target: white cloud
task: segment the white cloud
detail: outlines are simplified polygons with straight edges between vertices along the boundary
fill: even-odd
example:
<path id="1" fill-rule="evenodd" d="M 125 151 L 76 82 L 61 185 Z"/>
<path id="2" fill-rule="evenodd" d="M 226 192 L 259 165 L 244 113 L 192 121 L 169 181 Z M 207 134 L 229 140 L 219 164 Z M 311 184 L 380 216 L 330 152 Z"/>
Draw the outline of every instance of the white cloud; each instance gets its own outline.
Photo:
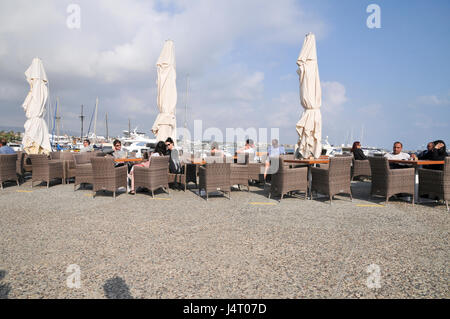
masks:
<path id="1" fill-rule="evenodd" d="M 426 96 L 421 96 L 417 98 L 417 104 L 422 105 L 427 105 L 446 106 L 450 106 L 450 98 L 448 97 L 439 97 L 435 95 L 430 95 Z"/>
<path id="2" fill-rule="evenodd" d="M 324 81 L 326 82 L 321 82 L 322 92 L 322 108 L 325 112 L 336 113 L 342 109 L 340 107 L 348 100 L 346 94 L 346 89 L 344 85 L 340 83 L 335 81 L 328 82 Z"/>
<path id="3" fill-rule="evenodd" d="M 28 0 L 0 1 L 0 68 L 5 79 L 13 79 L 8 87 L 2 88 L 0 101 L 7 99 L 21 103 L 27 93 L 26 84 L 23 73 L 36 55 L 42 58 L 50 81 L 51 94 L 60 96 L 67 114 L 61 115 L 74 120 L 65 124 L 78 131 L 79 123 L 72 116 L 79 111 L 81 104 L 89 104 L 89 111 L 97 95 L 100 99 L 100 112 L 108 112 L 111 127 L 126 126 L 128 115 L 149 131 L 156 113 L 156 63 L 165 39 L 174 39 L 177 62 L 178 90 L 178 109 L 184 110 L 184 83 L 186 74 L 190 73 L 189 119 L 201 118 L 215 126 L 227 127 L 248 126 L 266 123 L 261 111 L 264 107 L 266 71 L 270 61 L 279 61 L 277 46 L 295 46 L 298 50 L 307 31 L 314 31 L 319 39 L 326 31 L 325 25 L 320 19 L 302 11 L 300 4 L 294 0 L 280 2 L 251 0 L 210 1 L 206 0 L 190 1 L 129 1 L 107 0 L 91 1 L 81 0 L 77 1 L 81 8 L 81 29 L 68 29 L 66 25 L 68 1 L 41 0 L 38 5 Z M 260 67 L 250 67 L 259 57 L 260 50 L 264 50 L 268 62 Z M 240 51 L 248 54 L 249 50 L 254 54 L 251 61 L 235 53 Z M 294 109 L 300 109 L 298 99 Z"/>

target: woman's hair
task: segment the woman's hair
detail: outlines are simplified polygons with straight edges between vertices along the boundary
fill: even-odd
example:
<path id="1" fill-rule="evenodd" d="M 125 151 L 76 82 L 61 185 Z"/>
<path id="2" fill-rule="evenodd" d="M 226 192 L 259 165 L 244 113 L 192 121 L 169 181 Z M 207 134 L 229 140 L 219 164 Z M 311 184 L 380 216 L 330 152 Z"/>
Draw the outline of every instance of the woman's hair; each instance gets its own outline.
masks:
<path id="1" fill-rule="evenodd" d="M 211 142 L 211 150 L 215 149 L 218 150 L 219 148 L 218 143 L 217 142 L 213 142 L 212 144 Z"/>
<path id="2" fill-rule="evenodd" d="M 360 142 L 359 141 L 355 141 L 353 144 L 351 151 L 354 152 L 357 148 L 357 146 L 360 146 Z"/>
<path id="3" fill-rule="evenodd" d="M 444 146 L 440 149 L 439 149 L 438 153 L 441 155 L 446 153 L 446 145 L 444 141 L 442 140 L 437 140 L 433 142 L 435 146 L 439 143 L 442 143 Z"/>
<path id="4" fill-rule="evenodd" d="M 158 154 L 162 156 L 165 155 L 166 151 L 166 147 L 165 142 L 161 141 L 159 141 L 156 145 L 154 152 L 160 153 Z"/>
<path id="5" fill-rule="evenodd" d="M 115 139 L 113 143 L 114 147 L 116 144 L 120 144 L 121 146 L 121 141 L 117 139 L 116 140 Z"/>
<path id="6" fill-rule="evenodd" d="M 165 142 L 165 143 L 169 142 L 168 143 L 174 144 L 174 142 L 172 138 L 170 137 L 168 137 Z"/>

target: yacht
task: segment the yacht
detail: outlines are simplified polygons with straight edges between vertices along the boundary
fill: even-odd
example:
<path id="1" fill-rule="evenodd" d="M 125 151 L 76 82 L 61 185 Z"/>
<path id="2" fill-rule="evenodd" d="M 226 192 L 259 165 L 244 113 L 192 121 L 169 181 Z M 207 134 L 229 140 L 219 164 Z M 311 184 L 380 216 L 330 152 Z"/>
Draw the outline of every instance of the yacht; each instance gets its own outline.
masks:
<path id="1" fill-rule="evenodd" d="M 137 127 L 134 130 L 130 132 L 126 130 L 122 131 L 124 136 L 120 139 L 122 143 L 122 149 L 130 153 L 135 152 L 137 157 L 142 157 L 144 152 L 148 152 L 154 149 L 157 143 L 157 139 L 152 139 L 146 136 L 145 133 L 137 131 Z"/>

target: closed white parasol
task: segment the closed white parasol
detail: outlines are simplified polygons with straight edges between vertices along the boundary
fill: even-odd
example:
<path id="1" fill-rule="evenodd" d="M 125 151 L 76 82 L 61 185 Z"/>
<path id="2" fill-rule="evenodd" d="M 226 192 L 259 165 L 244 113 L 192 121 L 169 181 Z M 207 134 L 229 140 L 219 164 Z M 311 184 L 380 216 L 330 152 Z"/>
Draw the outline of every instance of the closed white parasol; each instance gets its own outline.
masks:
<path id="1" fill-rule="evenodd" d="M 157 103 L 159 113 L 152 127 L 152 132 L 155 134 L 158 141 L 164 141 L 170 136 L 176 144 L 176 109 L 177 99 L 176 76 L 176 70 L 174 46 L 173 41 L 167 40 L 165 43 L 157 63 L 157 69 L 158 75 L 157 84 L 158 88 Z"/>
<path id="2" fill-rule="evenodd" d="M 315 34 L 309 33 L 306 37 L 301 51 L 297 61 L 300 86 L 300 97 L 301 103 L 304 109 L 303 113 L 299 121 L 296 125 L 296 129 L 299 135 L 298 146 L 299 152 L 304 158 L 308 158 L 312 156 L 315 158 L 320 158 L 322 148 L 321 141 L 321 135 L 322 121 L 320 109 L 322 103 L 321 98 L 321 88 L 318 68 L 316 48 Z"/>
<path id="3" fill-rule="evenodd" d="M 28 154 L 49 154 L 51 150 L 47 125 L 44 119 L 46 102 L 48 97 L 48 81 L 42 62 L 39 58 L 34 58 L 31 65 L 25 72 L 26 78 L 30 86 L 30 90 L 22 106 L 26 114 L 27 120 L 24 125 L 25 131 L 22 142 L 25 150 Z"/>

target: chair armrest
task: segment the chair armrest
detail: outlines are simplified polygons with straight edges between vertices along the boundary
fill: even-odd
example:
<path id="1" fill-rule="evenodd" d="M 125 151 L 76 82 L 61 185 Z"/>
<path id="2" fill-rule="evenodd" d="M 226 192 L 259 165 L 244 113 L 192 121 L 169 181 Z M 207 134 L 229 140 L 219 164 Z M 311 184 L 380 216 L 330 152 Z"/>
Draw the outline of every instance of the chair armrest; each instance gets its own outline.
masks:
<path id="1" fill-rule="evenodd" d="M 62 165 L 65 164 L 61 161 L 50 161 L 48 162 L 49 168 L 56 168 L 61 167 L 61 168 L 65 167 Z"/>
<path id="2" fill-rule="evenodd" d="M 114 171 L 116 175 L 121 174 L 123 174 L 124 171 L 126 175 L 127 173 L 127 166 L 119 166 L 121 167 L 116 167 L 115 166 Z"/>
<path id="3" fill-rule="evenodd" d="M 403 168 L 401 169 L 390 169 L 389 171 L 389 175 L 396 176 L 406 176 L 415 175 L 415 169 L 413 168 Z"/>
<path id="4" fill-rule="evenodd" d="M 436 170 L 428 169 L 421 168 L 418 170 L 419 176 L 425 176 L 434 179 L 438 180 L 442 178 L 443 178 L 444 172 L 439 170 Z"/>
<path id="5" fill-rule="evenodd" d="M 311 174 L 326 175 L 328 175 L 328 169 L 324 168 L 312 167 L 310 168 L 311 170 Z"/>

